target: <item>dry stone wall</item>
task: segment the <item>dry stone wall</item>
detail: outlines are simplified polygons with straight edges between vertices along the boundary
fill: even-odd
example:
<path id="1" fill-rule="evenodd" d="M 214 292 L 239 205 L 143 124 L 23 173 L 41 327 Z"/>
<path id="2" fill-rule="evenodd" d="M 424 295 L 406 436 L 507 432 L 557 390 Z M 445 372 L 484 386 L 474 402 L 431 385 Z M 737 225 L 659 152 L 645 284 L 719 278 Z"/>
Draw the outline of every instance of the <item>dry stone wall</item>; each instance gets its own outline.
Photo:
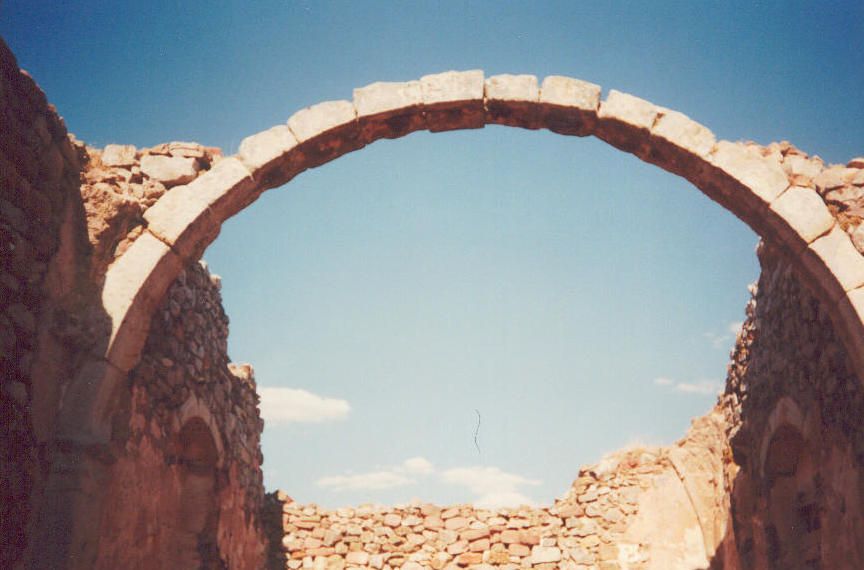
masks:
<path id="1" fill-rule="evenodd" d="M 227 354 L 228 320 L 221 306 L 218 277 L 209 273 L 203 263 L 194 263 L 181 273 L 158 310 L 139 366 L 130 373 L 130 409 L 123 424 L 124 450 L 113 467 L 112 484 L 106 492 L 107 506 L 102 523 L 98 568 L 130 567 L 259 569 L 265 553 L 259 524 L 263 490 L 259 439 L 263 424 L 259 416 L 254 377 L 251 366 L 230 364 Z M 196 419 L 204 423 L 218 457 L 211 464 L 191 466 L 179 439 L 184 427 Z M 206 485 L 206 493 L 189 490 L 197 475 L 198 486 Z"/>
<path id="2" fill-rule="evenodd" d="M 41 336 L 48 333 L 45 324 L 46 300 L 51 263 L 60 246 L 60 227 L 72 208 L 78 203 L 78 151 L 67 137 L 65 125 L 31 77 L 19 69 L 16 60 L 4 42 L 0 39 L 0 567 L 11 568 L 20 561 L 28 541 L 28 529 L 48 459 L 50 434 L 44 425 L 53 412 L 34 405 L 34 392 L 39 392 L 33 370 Z"/>
<path id="3" fill-rule="evenodd" d="M 552 506 L 491 510 L 479 509 L 469 505 L 441 506 L 423 504 L 389 507 L 369 505 L 331 510 L 296 503 L 281 490 L 267 496 L 266 516 L 271 547 L 269 559 L 270 568 L 332 570 L 350 568 L 396 569 L 523 568 L 583 570 L 658 570 L 708 568 L 709 558 L 725 531 L 725 491 L 722 480 L 725 434 L 723 415 L 717 410 L 695 422 L 687 437 L 671 448 L 634 448 L 606 456 L 600 463 L 584 467 L 568 492 Z"/>
<path id="4" fill-rule="evenodd" d="M 730 428 L 729 438 L 736 462 L 727 474 L 734 536 L 728 538 L 735 543 L 724 569 L 851 569 L 864 567 L 864 422 L 864 390 L 821 302 L 804 286 L 781 252 L 763 246 L 760 255 L 763 270 L 747 308 L 747 318 L 734 350 L 723 404 Z"/>

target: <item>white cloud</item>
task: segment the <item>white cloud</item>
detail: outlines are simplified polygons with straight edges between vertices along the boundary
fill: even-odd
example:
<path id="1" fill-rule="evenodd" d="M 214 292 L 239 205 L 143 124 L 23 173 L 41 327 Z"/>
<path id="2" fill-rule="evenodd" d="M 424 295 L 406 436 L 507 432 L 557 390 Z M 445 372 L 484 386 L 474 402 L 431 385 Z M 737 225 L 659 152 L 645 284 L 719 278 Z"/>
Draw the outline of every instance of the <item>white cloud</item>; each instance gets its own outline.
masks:
<path id="1" fill-rule="evenodd" d="M 259 392 L 261 400 L 260 406 L 263 419 L 271 425 L 276 425 L 292 423 L 317 423 L 344 419 L 352 409 L 346 400 L 322 397 L 302 389 L 267 387 L 260 387 Z"/>
<path id="2" fill-rule="evenodd" d="M 422 475 L 428 475 L 434 471 L 433 463 L 422 457 L 412 457 L 393 467 L 365 473 L 330 476 L 326 476 L 319 479 L 316 484 L 321 487 L 329 488 L 335 491 L 358 490 L 381 490 L 416 484 L 418 480 L 413 476 Z"/>
<path id="3" fill-rule="evenodd" d="M 730 344 L 734 342 L 738 333 L 743 325 L 743 321 L 735 321 L 728 323 L 723 333 L 707 332 L 702 335 L 710 340 L 713 347 L 719 349 L 727 348 Z"/>
<path id="4" fill-rule="evenodd" d="M 496 467 L 488 467 L 474 466 L 448 469 L 441 474 L 441 479 L 446 483 L 465 487 L 478 496 L 473 502 L 476 506 L 483 508 L 490 508 L 513 507 L 521 505 L 534 505 L 533 501 L 519 491 L 519 487 L 527 485 L 534 486 L 539 485 L 540 481 L 505 472 Z"/>
<path id="5" fill-rule="evenodd" d="M 702 395 L 716 395 L 722 388 L 722 384 L 718 382 L 709 380 L 700 380 L 696 382 L 679 382 L 665 377 L 661 377 L 654 380 L 655 385 L 674 390 L 682 393 Z"/>
<path id="6" fill-rule="evenodd" d="M 422 457 L 415 457 L 407 459 L 403 462 L 399 469 L 407 473 L 422 474 L 429 474 L 433 472 L 434 468 L 431 462 Z"/>
<path id="7" fill-rule="evenodd" d="M 322 477 L 316 482 L 318 486 L 332 489 L 335 491 L 358 490 L 380 490 L 414 484 L 415 480 L 390 470 L 385 470 L 359 474 L 336 476 L 330 476 Z"/>
<path id="8" fill-rule="evenodd" d="M 706 380 L 702 380 L 694 383 L 680 382 L 675 385 L 675 390 L 680 392 L 693 394 L 708 395 L 715 395 L 720 391 L 721 387 L 719 383 L 717 382 Z"/>

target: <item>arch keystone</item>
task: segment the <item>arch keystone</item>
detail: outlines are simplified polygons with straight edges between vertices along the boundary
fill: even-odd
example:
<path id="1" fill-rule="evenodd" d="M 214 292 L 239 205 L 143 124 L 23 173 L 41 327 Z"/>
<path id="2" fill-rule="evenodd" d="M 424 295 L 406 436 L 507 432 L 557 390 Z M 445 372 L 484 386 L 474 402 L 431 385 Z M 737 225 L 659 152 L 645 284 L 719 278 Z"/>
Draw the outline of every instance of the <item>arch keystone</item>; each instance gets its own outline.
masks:
<path id="1" fill-rule="evenodd" d="M 643 158 L 646 153 L 646 145 L 649 133 L 660 111 L 658 107 L 646 100 L 612 89 L 606 99 L 600 103 L 596 133 L 598 137 L 615 147 Z"/>
<path id="2" fill-rule="evenodd" d="M 536 129 L 540 127 L 539 100 L 540 92 L 536 75 L 517 75 L 503 74 L 493 76 L 486 79 L 484 88 L 486 119 L 486 124 L 499 124 L 532 129 Z"/>
<path id="3" fill-rule="evenodd" d="M 567 135 L 585 136 L 591 133 L 596 123 L 597 113 L 600 102 L 601 87 L 595 84 L 572 78 L 561 76 L 548 76 L 542 82 L 539 99 L 541 107 L 540 113 L 543 126 L 556 133 Z"/>
<path id="4" fill-rule="evenodd" d="M 266 184 L 275 186 L 283 184 L 302 170 L 302 160 L 299 152 L 294 152 L 299 144 L 296 138 L 287 125 L 278 125 L 248 137 L 241 142 L 237 157 L 247 168 L 252 174 L 253 178 Z"/>
<path id="5" fill-rule="evenodd" d="M 102 293 L 102 306 L 111 320 L 111 334 L 104 357 L 113 365 L 126 373 L 138 362 L 150 326 L 151 315 L 161 301 L 168 288 L 182 268 L 183 262 L 168 246 L 148 232 L 144 232 L 108 270 Z"/>
<path id="6" fill-rule="evenodd" d="M 484 91 L 484 73 L 480 70 L 452 71 L 424 76 L 420 79 L 422 99 L 428 128 L 433 132 L 461 129 L 481 128 L 485 126 Z"/>
<path id="7" fill-rule="evenodd" d="M 166 194 L 143 214 L 150 232 L 169 245 L 184 259 L 197 258 L 218 234 L 221 223 L 253 201 L 263 189 L 255 182 L 241 161 L 232 156 L 218 161 L 212 169 L 188 185 L 175 188 Z"/>
<path id="8" fill-rule="evenodd" d="M 293 114 L 286 123 L 300 144 L 300 149 L 304 156 L 304 166 L 308 168 L 318 166 L 346 153 L 353 151 L 363 146 L 358 140 L 358 125 L 356 111 L 353 102 L 340 100 L 323 102 L 301 110 Z"/>
<path id="9" fill-rule="evenodd" d="M 824 202 L 815 191 L 805 187 L 795 186 L 785 192 L 772 202 L 770 209 L 783 221 L 778 224 L 775 217 L 769 217 L 768 221 L 779 235 L 783 243 L 787 244 L 794 252 L 798 252 L 818 238 L 830 231 L 836 222 Z"/>
<path id="10" fill-rule="evenodd" d="M 400 83 L 388 82 L 378 82 L 353 90 L 353 99 L 360 125 L 360 142 L 367 144 L 380 138 L 398 138 L 411 132 L 425 128 L 426 124 L 422 109 L 423 104 L 421 87 L 419 80 Z"/>

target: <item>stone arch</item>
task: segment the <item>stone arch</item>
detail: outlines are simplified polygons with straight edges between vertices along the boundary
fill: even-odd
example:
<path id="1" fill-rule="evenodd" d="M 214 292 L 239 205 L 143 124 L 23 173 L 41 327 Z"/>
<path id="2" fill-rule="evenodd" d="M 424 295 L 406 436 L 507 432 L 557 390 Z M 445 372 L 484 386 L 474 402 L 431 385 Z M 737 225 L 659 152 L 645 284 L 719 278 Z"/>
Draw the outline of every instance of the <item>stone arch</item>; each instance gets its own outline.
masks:
<path id="1" fill-rule="evenodd" d="M 145 212 L 146 229 L 108 269 L 102 293 L 102 306 L 112 322 L 102 353 L 84 367 L 68 386 L 58 422 L 60 438 L 88 445 L 109 443 L 111 435 L 112 402 L 128 371 L 136 365 L 149 330 L 151 315 L 184 266 L 199 257 L 218 234 L 222 223 L 256 200 L 263 191 L 288 183 L 294 176 L 382 138 L 397 138 L 418 130 L 440 131 L 477 128 L 490 124 L 549 130 L 564 135 L 593 136 L 685 179 L 750 226 L 760 237 L 790 257 L 809 287 L 823 301 L 860 378 L 864 378 L 864 260 L 814 189 L 793 185 L 776 156 L 755 151 L 745 145 L 716 139 L 709 129 L 682 114 L 612 89 L 602 101 L 600 86 L 570 78 L 550 75 L 541 82 L 531 75 L 501 75 L 485 78 L 482 71 L 440 73 L 404 83 L 376 83 L 354 90 L 353 101 L 327 101 L 298 111 L 284 123 L 244 139 L 237 154 L 223 159 L 188 185 L 174 188 Z"/>

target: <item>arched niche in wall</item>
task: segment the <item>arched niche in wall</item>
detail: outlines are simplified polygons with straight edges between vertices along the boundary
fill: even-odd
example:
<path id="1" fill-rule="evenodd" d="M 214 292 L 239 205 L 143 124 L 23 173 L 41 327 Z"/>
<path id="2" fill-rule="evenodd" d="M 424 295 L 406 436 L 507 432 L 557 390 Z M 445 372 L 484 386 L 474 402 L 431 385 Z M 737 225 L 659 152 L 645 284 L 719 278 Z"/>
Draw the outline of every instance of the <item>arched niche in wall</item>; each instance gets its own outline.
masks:
<path id="1" fill-rule="evenodd" d="M 822 568 L 821 559 L 822 536 L 821 511 L 822 500 L 820 487 L 818 455 L 813 443 L 807 439 L 805 423 L 797 406 L 785 398 L 773 413 L 763 447 L 761 476 L 764 509 L 761 515 L 763 540 L 762 556 L 765 560 L 765 567 L 780 570 L 810 570 Z"/>
<path id="2" fill-rule="evenodd" d="M 199 417 L 193 417 L 185 422 L 173 441 L 174 449 L 175 467 L 180 485 L 179 498 L 176 512 L 175 529 L 168 552 L 168 564 L 175 568 L 202 569 L 222 568 L 219 559 L 217 544 L 217 535 L 219 508 L 218 499 L 218 474 L 219 454 L 216 442 L 207 423 Z"/>

